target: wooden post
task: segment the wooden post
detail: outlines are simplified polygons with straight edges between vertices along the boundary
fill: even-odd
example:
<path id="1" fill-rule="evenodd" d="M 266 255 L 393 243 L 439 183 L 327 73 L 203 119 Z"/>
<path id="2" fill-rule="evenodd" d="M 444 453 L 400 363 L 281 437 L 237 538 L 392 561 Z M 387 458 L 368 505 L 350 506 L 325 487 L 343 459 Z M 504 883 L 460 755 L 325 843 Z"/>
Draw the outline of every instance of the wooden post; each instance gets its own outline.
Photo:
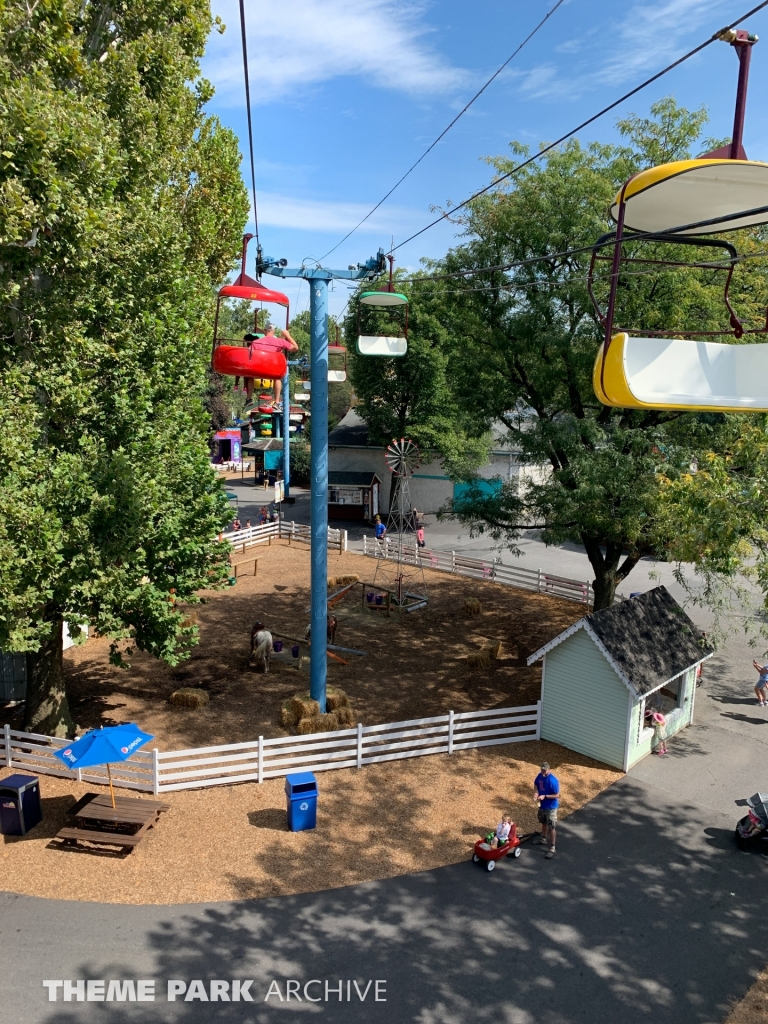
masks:
<path id="1" fill-rule="evenodd" d="M 263 781 L 263 736 L 259 736 L 258 742 L 257 759 L 258 764 L 257 769 L 257 774 L 258 776 L 257 780 L 260 785 Z"/>

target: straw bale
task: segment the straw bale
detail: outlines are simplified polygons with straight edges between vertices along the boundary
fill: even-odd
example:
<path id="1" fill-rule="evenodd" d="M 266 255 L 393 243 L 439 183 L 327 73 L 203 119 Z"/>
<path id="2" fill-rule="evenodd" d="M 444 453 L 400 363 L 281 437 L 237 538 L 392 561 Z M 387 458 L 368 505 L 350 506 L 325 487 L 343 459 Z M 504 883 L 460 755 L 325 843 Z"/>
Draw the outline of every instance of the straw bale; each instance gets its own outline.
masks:
<path id="1" fill-rule="evenodd" d="M 472 668 L 476 668 L 489 669 L 491 659 L 489 649 L 483 648 L 479 650 L 470 652 L 467 658 L 467 665 Z"/>
<path id="2" fill-rule="evenodd" d="M 464 613 L 470 616 L 480 614 L 482 610 L 482 606 L 480 600 L 474 597 L 466 597 L 464 600 Z"/>
<path id="3" fill-rule="evenodd" d="M 334 713 L 338 720 L 340 728 L 348 728 L 355 727 L 357 723 L 354 713 L 351 707 L 347 706 L 343 706 L 335 709 Z"/>
<path id="4" fill-rule="evenodd" d="M 298 724 L 297 729 L 299 735 L 305 735 L 329 731 L 334 731 L 339 729 L 339 720 L 335 712 L 329 712 L 322 714 L 318 713 L 310 717 L 303 718 Z"/>
<path id="5" fill-rule="evenodd" d="M 201 708 L 208 704 L 210 699 L 208 692 L 199 688 L 185 687 L 172 692 L 169 699 L 171 703 L 177 706 L 196 710 Z"/>
<path id="6" fill-rule="evenodd" d="M 350 701 L 348 696 L 342 689 L 328 686 L 326 696 L 326 705 L 328 711 L 336 711 L 342 708 L 350 708 Z"/>
<path id="7" fill-rule="evenodd" d="M 301 719 L 311 717 L 319 713 L 319 703 L 311 698 L 307 695 L 293 695 L 288 703 L 295 713 L 295 718 L 297 722 Z"/>
<path id="8" fill-rule="evenodd" d="M 329 589 L 337 589 L 352 584 L 360 582 L 360 577 L 356 574 L 347 574 L 328 579 L 328 583 Z"/>
<path id="9" fill-rule="evenodd" d="M 498 660 L 501 656 L 502 642 L 500 641 L 489 640 L 484 642 L 481 649 L 487 651 L 490 659 L 493 660 Z"/>

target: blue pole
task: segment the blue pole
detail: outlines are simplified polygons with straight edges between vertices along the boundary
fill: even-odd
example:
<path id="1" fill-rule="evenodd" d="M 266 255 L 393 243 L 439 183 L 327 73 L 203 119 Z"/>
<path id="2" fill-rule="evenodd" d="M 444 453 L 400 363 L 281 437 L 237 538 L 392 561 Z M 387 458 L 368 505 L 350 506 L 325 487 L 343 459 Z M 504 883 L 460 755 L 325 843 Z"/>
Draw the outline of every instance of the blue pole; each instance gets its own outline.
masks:
<path id="1" fill-rule="evenodd" d="M 290 372 L 287 367 L 283 382 L 282 394 L 283 402 L 283 467 L 284 489 L 285 497 L 289 497 L 290 471 L 290 397 L 289 392 L 290 376 Z"/>
<path id="2" fill-rule="evenodd" d="M 310 697 L 318 702 L 322 714 L 326 711 L 327 655 L 327 559 L 328 511 L 328 279 L 318 278 L 309 279 L 310 290 L 311 382 L 311 630 L 310 665 Z"/>

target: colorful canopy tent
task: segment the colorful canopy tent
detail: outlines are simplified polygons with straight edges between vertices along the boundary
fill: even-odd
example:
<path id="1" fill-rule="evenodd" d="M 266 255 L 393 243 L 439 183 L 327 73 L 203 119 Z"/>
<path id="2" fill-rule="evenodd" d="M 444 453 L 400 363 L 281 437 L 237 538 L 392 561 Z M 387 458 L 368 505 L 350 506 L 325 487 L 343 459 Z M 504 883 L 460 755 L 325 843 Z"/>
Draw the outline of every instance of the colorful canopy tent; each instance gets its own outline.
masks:
<path id="1" fill-rule="evenodd" d="M 693 336 L 722 336 L 730 333 L 737 341 L 749 334 L 768 334 L 768 315 L 762 327 L 746 328 L 730 304 L 729 288 L 738 253 L 730 242 L 706 236 L 768 224 L 768 163 L 748 161 L 741 145 L 750 51 L 757 38 L 743 30 L 730 30 L 721 36 L 738 51 L 740 69 L 733 137 L 729 146 L 696 160 L 675 161 L 637 173 L 622 186 L 610 211 L 618 228 L 597 241 L 590 266 L 589 289 L 606 334 L 595 361 L 592 380 L 597 398 L 607 406 L 702 411 L 768 411 L 768 344 L 730 344 L 667 337 L 680 331 L 627 331 L 615 330 L 616 299 L 622 264 L 633 260 L 623 255 L 623 246 L 630 242 L 654 242 L 723 248 L 728 254 L 725 259 L 699 264 L 726 272 L 723 300 L 729 315 L 729 331 L 687 331 Z M 596 261 L 609 259 L 612 265 L 608 306 L 604 315 L 595 298 L 593 288 Z M 678 260 L 642 259 L 642 263 L 687 266 Z M 601 255 L 607 244 L 614 249 L 610 256 Z"/>

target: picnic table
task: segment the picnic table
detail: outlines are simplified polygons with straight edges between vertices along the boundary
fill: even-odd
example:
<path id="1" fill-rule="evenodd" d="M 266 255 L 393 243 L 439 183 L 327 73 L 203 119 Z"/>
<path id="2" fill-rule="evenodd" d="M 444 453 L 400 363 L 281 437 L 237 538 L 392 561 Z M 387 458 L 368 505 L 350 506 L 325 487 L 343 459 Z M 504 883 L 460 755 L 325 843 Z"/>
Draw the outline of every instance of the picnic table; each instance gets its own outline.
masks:
<path id="1" fill-rule="evenodd" d="M 114 809 L 110 796 L 106 794 L 88 794 L 68 812 L 74 818 L 75 826 L 61 829 L 55 838 L 62 840 L 65 845 L 75 845 L 79 842 L 87 842 L 97 845 L 116 846 L 129 850 L 139 844 L 149 829 L 153 827 L 162 812 L 171 806 L 158 801 L 116 796 Z"/>

